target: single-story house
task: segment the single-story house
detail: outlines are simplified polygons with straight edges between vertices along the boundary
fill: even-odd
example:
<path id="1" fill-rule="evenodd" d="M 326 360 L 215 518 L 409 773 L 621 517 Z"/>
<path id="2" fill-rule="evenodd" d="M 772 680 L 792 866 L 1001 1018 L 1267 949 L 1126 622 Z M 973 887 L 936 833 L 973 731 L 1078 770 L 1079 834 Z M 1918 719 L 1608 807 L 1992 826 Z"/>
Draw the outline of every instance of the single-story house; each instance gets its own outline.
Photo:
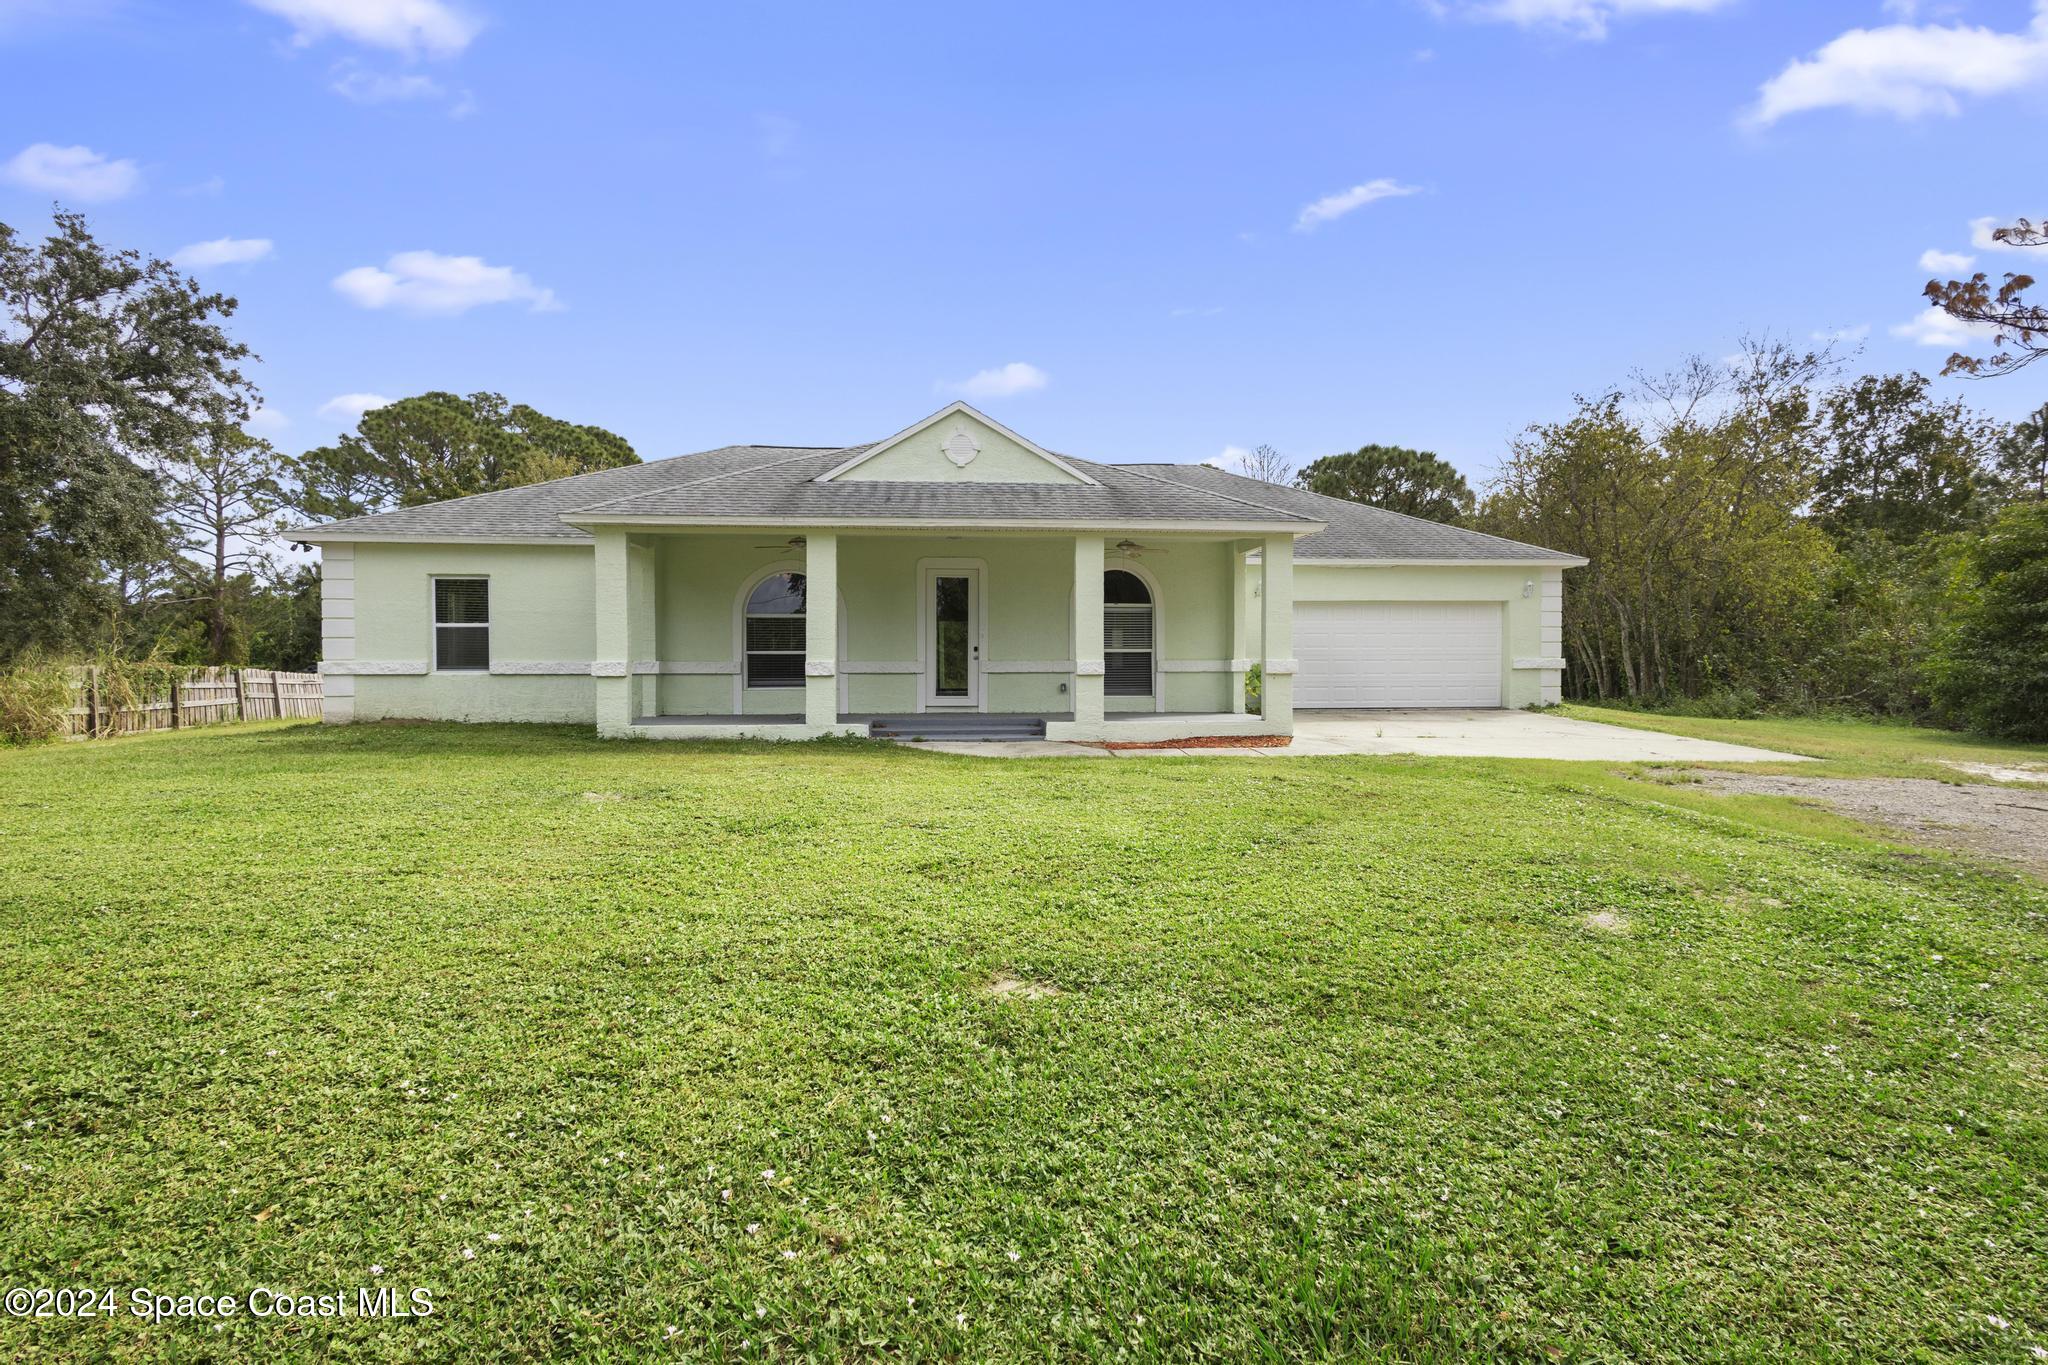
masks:
<path id="1" fill-rule="evenodd" d="M 959 402 L 882 441 L 840 448 L 731 447 L 305 528 L 292 535 L 321 548 L 325 719 L 335 722 L 397 718 L 591 723 L 602 736 L 799 738 L 835 734 L 906 733 L 1133 740 L 1290 733 L 1295 708 L 1517 707 L 1559 699 L 1563 571 L 1581 558 L 1246 478 L 1204 465 L 1106 464 L 1054 453 Z M 1262 710 L 1247 711 L 1246 674 L 1262 670 Z"/>

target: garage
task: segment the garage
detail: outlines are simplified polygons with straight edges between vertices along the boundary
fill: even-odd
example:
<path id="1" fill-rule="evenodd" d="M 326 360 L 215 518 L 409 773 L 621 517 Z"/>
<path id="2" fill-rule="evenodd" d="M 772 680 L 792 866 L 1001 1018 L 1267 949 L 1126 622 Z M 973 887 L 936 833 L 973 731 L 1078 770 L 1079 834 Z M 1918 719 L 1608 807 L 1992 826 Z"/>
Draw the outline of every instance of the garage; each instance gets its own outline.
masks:
<path id="1" fill-rule="evenodd" d="M 1297 670 L 1293 702 L 1296 708 L 1488 708 L 1501 706 L 1503 610 L 1501 603 L 1373 602 L 1297 602 L 1294 629 Z"/>

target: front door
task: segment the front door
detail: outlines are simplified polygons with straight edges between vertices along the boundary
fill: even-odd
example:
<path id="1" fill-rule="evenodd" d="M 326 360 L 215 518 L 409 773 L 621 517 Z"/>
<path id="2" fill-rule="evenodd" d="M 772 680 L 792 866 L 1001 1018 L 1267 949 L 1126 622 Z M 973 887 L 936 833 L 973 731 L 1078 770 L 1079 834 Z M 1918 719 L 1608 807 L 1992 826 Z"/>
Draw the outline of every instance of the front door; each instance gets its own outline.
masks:
<path id="1" fill-rule="evenodd" d="M 982 704 L 980 571 L 973 568 L 932 568 L 925 572 L 922 607 L 924 702 L 928 708 L 956 707 L 978 709 Z"/>

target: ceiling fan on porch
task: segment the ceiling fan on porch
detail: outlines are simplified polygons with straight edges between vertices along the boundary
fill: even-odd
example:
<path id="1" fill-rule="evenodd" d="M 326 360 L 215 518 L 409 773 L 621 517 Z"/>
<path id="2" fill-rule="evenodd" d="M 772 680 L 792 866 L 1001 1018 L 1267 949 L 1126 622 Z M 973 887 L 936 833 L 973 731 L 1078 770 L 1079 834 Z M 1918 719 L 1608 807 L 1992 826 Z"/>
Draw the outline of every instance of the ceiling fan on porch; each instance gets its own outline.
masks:
<path id="1" fill-rule="evenodd" d="M 1133 559 L 1141 558 L 1147 554 L 1167 554 L 1169 550 L 1163 547 L 1147 546 L 1127 538 L 1115 543 L 1111 548 L 1120 556 Z"/>
<path id="2" fill-rule="evenodd" d="M 802 550 L 806 544 L 806 538 L 801 535 L 790 537 L 786 542 L 767 545 L 757 545 L 753 548 L 768 550 Z"/>

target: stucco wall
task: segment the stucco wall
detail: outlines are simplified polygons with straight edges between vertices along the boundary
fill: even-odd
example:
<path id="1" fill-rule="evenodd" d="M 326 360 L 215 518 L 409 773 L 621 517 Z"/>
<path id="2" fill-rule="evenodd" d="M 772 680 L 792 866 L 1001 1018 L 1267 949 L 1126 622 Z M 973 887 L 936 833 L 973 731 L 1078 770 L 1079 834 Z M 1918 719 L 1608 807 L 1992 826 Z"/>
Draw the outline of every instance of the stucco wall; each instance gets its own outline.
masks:
<path id="1" fill-rule="evenodd" d="M 1517 662 L 1557 661 L 1561 654 L 1562 569 L 1454 565 L 1377 567 L 1332 565 L 1298 560 L 1293 570 L 1294 601 L 1497 602 L 1503 604 L 1502 693 L 1504 704 L 1511 708 L 1554 703 L 1560 698 L 1561 673 L 1558 668 L 1517 667 Z M 1254 566 L 1246 588 L 1255 595 L 1260 591 L 1258 569 Z M 1258 614 L 1250 617 L 1253 646 L 1258 644 Z"/>
<path id="2" fill-rule="evenodd" d="M 591 679 L 593 579 L 591 546 L 407 545 L 360 543 L 352 547 L 329 547 L 323 551 L 323 584 L 344 580 L 349 584 L 348 616 L 323 619 L 323 668 L 328 692 L 346 694 L 347 707 L 328 706 L 330 720 L 425 719 L 594 722 Z M 491 673 L 441 672 L 433 667 L 432 580 L 435 576 L 484 577 L 490 583 Z"/>

